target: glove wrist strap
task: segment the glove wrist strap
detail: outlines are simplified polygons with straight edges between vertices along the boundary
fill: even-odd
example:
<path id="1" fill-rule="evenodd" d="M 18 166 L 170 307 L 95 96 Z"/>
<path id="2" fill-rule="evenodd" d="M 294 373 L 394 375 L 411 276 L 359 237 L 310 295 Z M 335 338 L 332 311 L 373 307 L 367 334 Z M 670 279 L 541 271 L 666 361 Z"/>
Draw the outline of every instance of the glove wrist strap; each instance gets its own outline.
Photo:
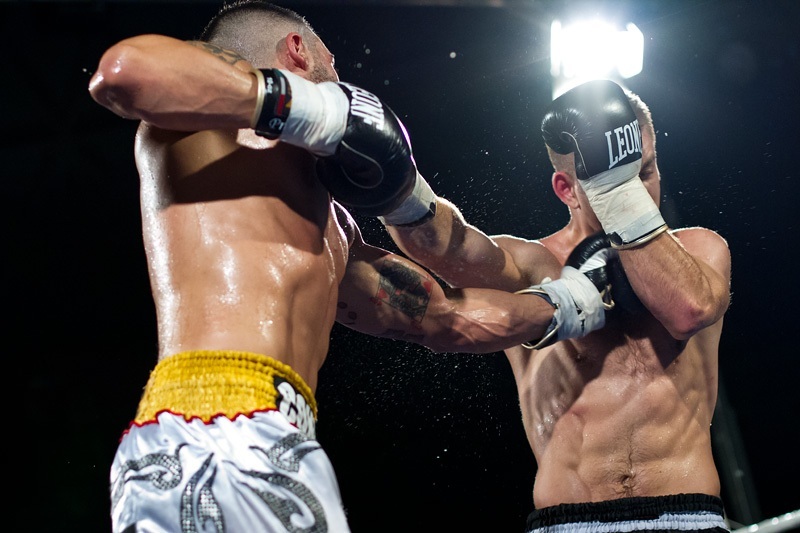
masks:
<path id="1" fill-rule="evenodd" d="M 558 340 L 557 335 L 559 328 L 559 324 L 555 313 L 542 338 L 535 342 L 533 340 L 520 344 L 527 349 L 539 349 L 548 346 Z M 556 311 L 560 308 L 553 301 L 549 294 L 539 286 L 533 286 L 515 292 L 515 294 L 534 294 L 546 300 Z"/>
<path id="2" fill-rule="evenodd" d="M 412 227 L 420 225 L 426 222 L 435 216 L 436 210 L 436 196 L 432 189 L 425 179 L 417 171 L 415 185 L 410 195 L 402 202 L 400 206 L 391 212 L 383 216 L 378 217 L 382 224 L 403 227 Z"/>
<path id="3" fill-rule="evenodd" d="M 530 342 L 523 345 L 527 348 L 538 349 L 563 340 L 581 337 L 592 331 L 603 327 L 605 323 L 605 308 L 599 291 L 585 275 L 573 267 L 566 266 L 562 269 L 560 278 L 552 281 L 547 280 L 541 284 L 524 289 L 518 292 L 536 294 L 544 298 L 556 308 L 553 319 L 542 339 L 535 343 Z"/>
<path id="4" fill-rule="evenodd" d="M 254 69 L 253 73 L 256 77 L 258 90 L 256 107 L 251 122 L 251 126 L 258 135 L 271 139 L 276 139 L 281 135 L 290 112 L 292 96 L 291 88 L 282 73 L 276 69 Z"/>
<path id="5" fill-rule="evenodd" d="M 617 243 L 614 239 L 610 239 L 611 247 L 617 250 L 625 250 L 634 248 L 642 245 L 654 239 L 669 229 L 667 225 L 663 223 L 663 225 L 631 242 L 627 243 Z"/>

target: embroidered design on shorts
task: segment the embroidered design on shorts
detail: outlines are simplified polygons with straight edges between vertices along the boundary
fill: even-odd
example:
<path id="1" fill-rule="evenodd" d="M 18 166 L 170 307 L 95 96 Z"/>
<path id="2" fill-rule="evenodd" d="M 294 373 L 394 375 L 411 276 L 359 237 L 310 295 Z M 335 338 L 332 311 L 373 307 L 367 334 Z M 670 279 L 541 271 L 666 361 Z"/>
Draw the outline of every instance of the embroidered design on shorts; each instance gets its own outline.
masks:
<path id="1" fill-rule="evenodd" d="M 255 471 L 241 471 L 246 475 L 266 481 L 270 490 L 262 490 L 256 487 L 248 487 L 266 503 L 288 531 L 323 533 L 328 530 L 323 506 L 311 491 L 301 482 L 280 472 L 267 473 Z M 250 448 L 263 454 L 265 458 L 273 467 L 293 473 L 299 471 L 301 461 L 304 456 L 320 448 L 319 444 L 300 433 L 285 437 L 267 450 L 254 446 Z M 300 500 L 311 513 L 313 520 L 312 525 L 307 528 L 299 529 L 292 521 L 292 515 L 303 515 L 303 510 L 295 501 Z M 281 497 L 281 492 L 289 492 L 293 497 Z"/>
<path id="2" fill-rule="evenodd" d="M 248 448 L 272 471 L 243 469 L 230 461 L 218 462 L 214 453 L 210 453 L 181 489 L 184 473 L 188 474 L 185 464 L 192 459 L 188 448 L 181 459 L 181 450 L 188 444 L 182 443 L 176 446 L 174 453 L 150 453 L 141 458 L 126 461 L 112 487 L 112 509 L 120 502 L 128 485 L 135 483 L 140 491 L 138 497 L 150 492 L 160 499 L 160 494 L 172 490 L 180 490 L 180 530 L 184 533 L 195 533 L 208 530 L 222 533 L 226 531 L 224 511 L 214 485 L 219 468 L 232 467 L 242 475 L 228 476 L 233 480 L 235 490 L 252 492 L 263 502 L 287 530 L 308 533 L 327 533 L 328 527 L 325 512 L 321 503 L 310 489 L 292 474 L 299 472 L 302 460 L 307 455 L 321 448 L 318 442 L 301 433 L 292 433 L 268 448 L 253 445 Z M 308 526 L 298 527 L 298 518 Z"/>
<path id="3" fill-rule="evenodd" d="M 180 484 L 183 474 L 183 468 L 179 457 L 180 449 L 187 445 L 183 443 L 177 446 L 173 454 L 157 453 L 147 454 L 143 458 L 126 461 L 111 488 L 112 502 L 112 508 L 116 506 L 122 495 L 124 485 L 131 481 L 141 481 L 148 482 L 157 490 L 165 491 L 174 488 Z"/>

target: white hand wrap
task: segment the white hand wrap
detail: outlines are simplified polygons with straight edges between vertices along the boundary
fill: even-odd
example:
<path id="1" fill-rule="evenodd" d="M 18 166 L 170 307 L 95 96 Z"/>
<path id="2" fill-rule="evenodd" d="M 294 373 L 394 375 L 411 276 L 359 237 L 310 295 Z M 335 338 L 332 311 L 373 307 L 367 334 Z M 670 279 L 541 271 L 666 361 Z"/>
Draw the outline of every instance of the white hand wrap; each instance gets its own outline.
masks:
<path id="1" fill-rule="evenodd" d="M 560 279 L 550 281 L 518 291 L 518 294 L 530 293 L 542 296 L 549 300 L 556 308 L 551 326 L 542 339 L 535 343 L 524 343 L 523 346 L 530 349 L 538 349 L 562 340 L 581 337 L 595 330 L 602 328 L 605 324 L 605 310 L 601 296 L 592 282 L 583 274 L 573 267 L 565 266 L 562 270 Z"/>
<path id="2" fill-rule="evenodd" d="M 401 204 L 398 208 L 384 216 L 378 216 L 379 220 L 385 225 L 415 225 L 429 219 L 432 214 L 435 214 L 435 201 L 436 195 L 425 179 L 417 171 L 415 184 L 411 193 Z"/>
<path id="3" fill-rule="evenodd" d="M 290 87 L 291 101 L 289 105 L 289 113 L 278 138 L 282 141 L 306 149 L 319 156 L 330 156 L 334 154 L 345 132 L 350 104 L 347 97 L 335 82 L 314 83 L 288 71 L 280 69 L 280 73 L 285 77 Z M 257 107 L 252 122 L 252 127 L 256 126 L 262 111 L 266 91 L 263 73 L 256 69 L 254 73 L 258 79 L 259 94 Z"/>
<path id="4" fill-rule="evenodd" d="M 586 180 L 578 180 L 586 194 L 593 211 L 602 225 L 614 248 L 623 249 L 636 246 L 648 241 L 667 229 L 666 224 L 657 206 L 639 177 L 640 160 L 610 170 Z"/>

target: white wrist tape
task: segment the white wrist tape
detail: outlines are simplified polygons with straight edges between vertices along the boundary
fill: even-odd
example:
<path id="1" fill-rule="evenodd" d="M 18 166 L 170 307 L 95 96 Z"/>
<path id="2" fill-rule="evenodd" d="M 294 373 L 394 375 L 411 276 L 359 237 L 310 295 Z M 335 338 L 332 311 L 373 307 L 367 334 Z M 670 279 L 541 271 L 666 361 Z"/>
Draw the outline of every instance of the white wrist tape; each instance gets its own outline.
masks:
<path id="1" fill-rule="evenodd" d="M 612 245 L 616 248 L 630 247 L 642 243 L 666 229 L 666 224 L 657 206 L 638 175 L 639 161 L 613 169 L 579 182 L 586 194 L 592 209 L 609 237 Z"/>
<path id="2" fill-rule="evenodd" d="M 544 285 L 545 290 L 551 289 L 554 302 L 559 304 L 556 315 L 560 325 L 558 340 L 581 337 L 605 325 L 605 309 L 600 293 L 588 277 L 573 267 L 566 266 L 562 269 L 560 278 Z"/>
<path id="3" fill-rule="evenodd" d="M 409 225 L 435 214 L 435 201 L 436 195 L 424 178 L 417 172 L 414 188 L 407 198 L 403 201 L 399 207 L 386 215 L 377 217 L 385 225 Z"/>
<path id="4" fill-rule="evenodd" d="M 347 124 L 349 105 L 348 98 L 335 82 L 314 83 L 288 71 L 280 70 L 291 86 L 291 101 L 289 114 L 279 138 L 283 142 L 304 148 L 319 156 L 332 156 L 344 134 Z"/>
<path id="5" fill-rule="evenodd" d="M 517 293 L 547 294 L 547 298 L 556 308 L 553 318 L 553 322 L 543 338 L 536 343 L 523 343 L 524 348 L 538 349 L 562 340 L 581 337 L 595 330 L 602 328 L 605 324 L 605 307 L 601 296 L 594 284 L 582 273 L 573 267 L 565 266 L 562 270 L 560 278 L 518 291 Z"/>

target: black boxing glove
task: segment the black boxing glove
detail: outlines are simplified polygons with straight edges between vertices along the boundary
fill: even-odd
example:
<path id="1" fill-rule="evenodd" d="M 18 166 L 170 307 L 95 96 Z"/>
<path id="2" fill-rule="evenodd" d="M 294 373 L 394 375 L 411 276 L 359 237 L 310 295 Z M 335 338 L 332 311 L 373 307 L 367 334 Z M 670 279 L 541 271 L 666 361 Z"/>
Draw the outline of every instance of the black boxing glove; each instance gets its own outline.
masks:
<path id="1" fill-rule="evenodd" d="M 601 293 L 608 310 L 612 308 L 632 314 L 641 313 L 645 308 L 630 284 L 616 250 L 612 248 L 608 237 L 604 232 L 600 231 L 583 239 L 573 250 L 567 258 L 566 265 L 576 268 L 587 276 L 594 284 Z"/>
<path id="2" fill-rule="evenodd" d="M 608 309 L 614 308 L 611 292 L 611 285 L 609 277 L 609 262 L 617 257 L 616 251 L 611 247 L 608 237 L 601 231 L 582 240 L 573 250 L 568 257 L 565 264 L 577 269 L 589 278 L 600 293 Z"/>
<path id="3" fill-rule="evenodd" d="M 363 215 L 379 216 L 384 224 L 401 225 L 418 225 L 435 215 L 435 194 L 417 170 L 407 133 L 402 123 L 389 107 L 372 93 L 347 83 L 327 82 L 316 84 L 289 72 L 275 69 L 260 69 L 254 72 L 259 81 L 259 101 L 252 120 L 252 126 L 259 135 L 305 148 L 323 158 L 318 165 L 318 177 L 341 204 Z"/>
<path id="4" fill-rule="evenodd" d="M 637 118 L 623 89 L 617 84 L 608 80 L 596 80 L 579 85 L 554 100 L 543 118 L 541 127 L 543 138 L 548 147 L 558 154 L 573 154 L 576 174 L 593 210 L 608 236 L 613 247 L 623 249 L 643 244 L 667 229 L 661 213 L 639 177 L 642 155 L 642 139 Z"/>
<path id="5" fill-rule="evenodd" d="M 339 87 L 348 96 L 349 110 L 346 129 L 334 155 L 324 160 L 326 168 L 320 175 L 321 180 L 342 204 L 364 215 L 378 216 L 384 224 L 404 226 L 418 225 L 430 219 L 435 213 L 435 194 L 418 171 L 413 156 L 410 142 L 406 129 L 393 111 L 374 94 L 347 83 L 339 83 Z"/>

